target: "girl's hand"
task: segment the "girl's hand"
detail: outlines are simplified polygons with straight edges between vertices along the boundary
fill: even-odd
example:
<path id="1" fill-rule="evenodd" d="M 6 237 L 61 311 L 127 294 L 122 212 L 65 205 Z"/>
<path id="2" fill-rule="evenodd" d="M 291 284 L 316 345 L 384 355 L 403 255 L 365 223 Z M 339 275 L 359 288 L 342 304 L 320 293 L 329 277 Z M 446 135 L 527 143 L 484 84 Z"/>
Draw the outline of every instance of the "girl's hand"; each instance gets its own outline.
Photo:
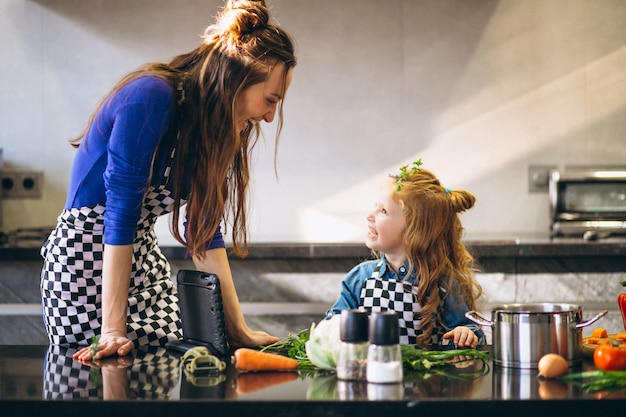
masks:
<path id="1" fill-rule="evenodd" d="M 73 356 L 72 358 L 81 362 L 86 362 L 92 360 L 101 359 L 113 355 L 124 356 L 130 353 L 134 347 L 133 342 L 128 339 L 125 335 L 108 334 L 104 334 L 96 343 L 78 350 Z"/>
<path id="2" fill-rule="evenodd" d="M 478 344 L 479 339 L 476 335 L 470 328 L 463 326 L 457 326 L 457 327 L 443 335 L 443 339 L 452 339 L 454 343 L 457 347 L 462 347 L 475 348 Z"/>
<path id="3" fill-rule="evenodd" d="M 448 362 L 452 364 L 457 368 L 461 369 L 463 368 L 467 368 L 471 366 L 477 361 L 475 357 L 464 355 L 460 355 L 449 359 L 446 359 L 446 362 Z"/>

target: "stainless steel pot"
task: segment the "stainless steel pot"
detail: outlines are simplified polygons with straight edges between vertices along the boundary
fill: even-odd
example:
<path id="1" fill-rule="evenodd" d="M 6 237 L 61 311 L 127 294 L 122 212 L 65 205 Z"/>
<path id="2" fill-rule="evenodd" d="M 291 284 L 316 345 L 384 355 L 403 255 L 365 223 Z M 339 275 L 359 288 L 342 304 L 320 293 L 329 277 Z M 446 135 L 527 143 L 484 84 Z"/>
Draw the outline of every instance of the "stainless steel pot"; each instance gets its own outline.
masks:
<path id="1" fill-rule="evenodd" d="M 569 304 L 530 303 L 526 304 L 505 304 L 493 308 L 491 320 L 485 318 L 475 311 L 468 311 L 465 316 L 479 325 L 492 327 L 493 360 L 495 364 L 505 367 L 537 369 L 539 358 L 548 353 L 558 353 L 567 360 L 570 367 L 579 363 L 582 359 L 582 328 L 594 323 L 609 312 L 605 311 L 586 321 L 582 321 L 582 310 L 580 306 Z"/>
<path id="2" fill-rule="evenodd" d="M 527 369 L 497 366 L 492 371 L 492 398 L 498 400 L 521 400 L 544 399 L 579 398 L 583 395 L 583 388 L 578 384 L 567 383 L 555 380 L 551 380 L 537 377 L 538 374 L 536 369 Z"/>

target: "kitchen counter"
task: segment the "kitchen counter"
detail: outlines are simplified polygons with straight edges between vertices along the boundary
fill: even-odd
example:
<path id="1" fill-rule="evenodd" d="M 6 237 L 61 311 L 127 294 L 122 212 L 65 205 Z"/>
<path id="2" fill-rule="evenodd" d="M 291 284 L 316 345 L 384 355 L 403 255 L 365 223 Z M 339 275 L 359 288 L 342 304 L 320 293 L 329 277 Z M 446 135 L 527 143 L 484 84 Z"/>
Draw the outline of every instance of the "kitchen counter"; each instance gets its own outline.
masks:
<path id="1" fill-rule="evenodd" d="M 466 245 L 474 257 L 478 268 L 484 272 L 523 273 L 599 272 L 626 272 L 626 236 L 612 237 L 595 241 L 586 241 L 581 238 L 551 238 L 547 235 L 527 235 L 472 236 L 466 240 Z M 231 262 L 247 263 L 272 262 L 277 260 L 298 262 L 301 270 L 306 270 L 313 262 L 318 266 L 326 263 L 331 271 L 347 271 L 358 262 L 371 256 L 369 249 L 363 243 L 258 243 L 251 244 L 249 256 L 243 260 L 231 255 Z M 31 239 L 0 245 L 0 261 L 41 261 L 39 251 L 41 243 L 38 239 Z M 172 261 L 182 261 L 187 259 L 184 248 L 180 246 L 167 246 L 162 248 L 163 253 Z"/>
<path id="2" fill-rule="evenodd" d="M 333 374 L 312 376 L 283 373 L 239 374 L 230 364 L 224 372 L 207 377 L 188 375 L 181 370 L 179 357 L 162 348 L 136 349 L 127 361 L 111 358 L 104 369 L 81 364 L 70 359 L 74 349 L 42 346 L 0 346 L 0 416 L 74 415 L 99 416 L 120 414 L 135 416 L 221 415 L 252 416 L 266 415 L 281 416 L 354 416 L 377 415 L 411 416 L 422 415 L 499 415 L 514 416 L 565 415 L 569 416 L 607 414 L 621 415 L 626 405 L 626 392 L 617 392 L 612 395 L 587 393 L 578 385 L 553 381 L 542 382 L 537 376 L 537 371 L 496 367 L 490 362 L 478 362 L 466 368 L 447 368 L 447 375 L 406 374 L 403 384 L 373 384 L 338 381 Z M 569 372 L 577 372 L 594 367 L 587 358 Z M 478 376 L 467 378 L 469 372 L 476 372 Z"/>
<path id="3" fill-rule="evenodd" d="M 619 282 L 626 269 L 626 239 L 614 237 L 590 242 L 574 238 L 551 239 L 546 236 L 491 236 L 470 236 L 466 242 L 483 274 L 478 274 L 485 291 L 485 314 L 490 306 L 505 303 L 555 301 L 581 304 L 591 315 L 603 310 L 610 310 L 603 322 L 606 328 L 621 328 L 621 317 L 614 299 L 621 290 Z M 297 331 L 307 327 L 324 313 L 334 302 L 342 277 L 359 262 L 372 256 L 364 244 L 282 243 L 251 244 L 249 257 L 242 259 L 231 255 L 230 263 L 244 311 L 254 327 L 282 336 L 291 331 Z M 19 344 L 26 345 L 48 342 L 41 324 L 39 280 L 42 260 L 39 254 L 41 236 L 28 235 L 29 239 L 22 238 L 0 247 L 0 344 Z M 194 269 L 193 263 L 186 257 L 183 247 L 161 247 L 169 259 L 174 274 L 180 269 Z M 286 315 L 293 319 L 286 324 Z"/>

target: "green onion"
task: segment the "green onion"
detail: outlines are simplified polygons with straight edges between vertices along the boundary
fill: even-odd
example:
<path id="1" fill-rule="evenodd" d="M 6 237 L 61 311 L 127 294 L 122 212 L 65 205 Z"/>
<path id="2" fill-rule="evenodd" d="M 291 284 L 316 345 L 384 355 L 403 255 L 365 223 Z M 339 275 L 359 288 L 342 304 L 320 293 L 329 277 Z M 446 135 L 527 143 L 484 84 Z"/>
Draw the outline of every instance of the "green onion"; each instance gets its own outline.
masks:
<path id="1" fill-rule="evenodd" d="M 455 349 L 438 351 L 420 349 L 410 345 L 401 345 L 403 363 L 416 370 L 427 370 L 434 366 L 447 366 L 451 364 L 453 359 L 459 359 L 455 362 L 472 361 L 478 359 L 488 360 L 490 354 L 485 351 L 479 351 L 475 349 Z"/>
<path id="2" fill-rule="evenodd" d="M 556 379 L 563 381 L 569 381 L 582 387 L 586 392 L 591 393 L 602 391 L 618 391 L 626 389 L 626 371 L 604 371 L 599 370 L 595 371 L 588 371 L 564 375 Z"/>
<path id="3" fill-rule="evenodd" d="M 309 372 L 316 372 L 318 369 L 308 358 L 305 347 L 306 343 L 309 339 L 309 329 L 305 329 L 295 334 L 289 334 L 286 338 L 272 344 L 262 347 L 260 351 L 265 351 L 284 355 L 296 360 L 299 364 L 298 371 Z"/>
<path id="4" fill-rule="evenodd" d="M 463 372 L 464 377 L 459 374 L 449 375 L 464 378 L 470 378 L 483 375 L 488 371 L 487 363 L 489 352 L 472 349 L 455 349 L 439 351 L 419 349 L 411 345 L 401 345 L 402 360 L 405 371 L 411 373 L 446 374 L 445 368 L 466 362 L 481 360 L 482 364 L 481 370 L 474 372 Z M 309 329 L 305 329 L 295 334 L 291 334 L 276 343 L 262 347 L 261 351 L 267 351 L 284 355 L 299 361 L 299 370 L 312 373 L 320 370 L 308 359 L 305 348 L 306 343 L 309 339 L 310 334 Z"/>
<path id="5" fill-rule="evenodd" d="M 98 347 L 99 339 L 98 337 L 94 335 L 91 339 L 90 350 L 91 355 L 93 360 L 98 351 Z"/>
<path id="6" fill-rule="evenodd" d="M 440 351 L 426 350 L 420 349 L 410 345 L 401 345 L 402 359 L 405 372 L 409 378 L 425 379 L 431 374 L 444 375 L 450 377 L 461 379 L 472 379 L 486 374 L 489 370 L 487 363 L 489 357 L 489 353 L 485 351 L 479 351 L 475 349 L 453 349 Z M 471 362 L 481 360 L 481 367 L 478 371 L 470 370 L 465 370 L 460 373 L 452 373 L 447 371 L 447 368 L 454 366 L 456 372 L 456 365 L 466 362 Z"/>

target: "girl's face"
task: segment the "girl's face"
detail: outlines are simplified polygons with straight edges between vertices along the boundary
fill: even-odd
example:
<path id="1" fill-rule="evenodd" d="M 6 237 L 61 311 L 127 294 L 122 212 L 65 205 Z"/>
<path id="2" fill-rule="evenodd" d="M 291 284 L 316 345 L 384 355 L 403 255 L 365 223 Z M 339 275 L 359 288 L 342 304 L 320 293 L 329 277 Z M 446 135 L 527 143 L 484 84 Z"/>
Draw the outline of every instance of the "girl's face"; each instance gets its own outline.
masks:
<path id="1" fill-rule="evenodd" d="M 268 77 L 265 81 L 252 85 L 241 92 L 235 107 L 236 112 L 235 117 L 236 126 L 242 131 L 247 128 L 250 123 L 264 121 L 268 123 L 272 122 L 274 118 L 278 103 L 284 98 L 287 89 L 291 83 L 292 73 L 290 68 L 285 76 L 285 68 L 284 64 L 280 63 L 273 67 Z M 283 80 L 285 80 L 284 89 L 283 88 Z"/>
<path id="2" fill-rule="evenodd" d="M 392 191 L 391 185 L 383 188 L 375 204 L 374 209 L 367 217 L 369 231 L 366 240 L 366 246 L 371 249 L 382 252 L 388 255 L 396 254 L 400 255 L 404 254 L 403 236 L 404 236 L 405 223 L 401 206 L 391 199 Z"/>

